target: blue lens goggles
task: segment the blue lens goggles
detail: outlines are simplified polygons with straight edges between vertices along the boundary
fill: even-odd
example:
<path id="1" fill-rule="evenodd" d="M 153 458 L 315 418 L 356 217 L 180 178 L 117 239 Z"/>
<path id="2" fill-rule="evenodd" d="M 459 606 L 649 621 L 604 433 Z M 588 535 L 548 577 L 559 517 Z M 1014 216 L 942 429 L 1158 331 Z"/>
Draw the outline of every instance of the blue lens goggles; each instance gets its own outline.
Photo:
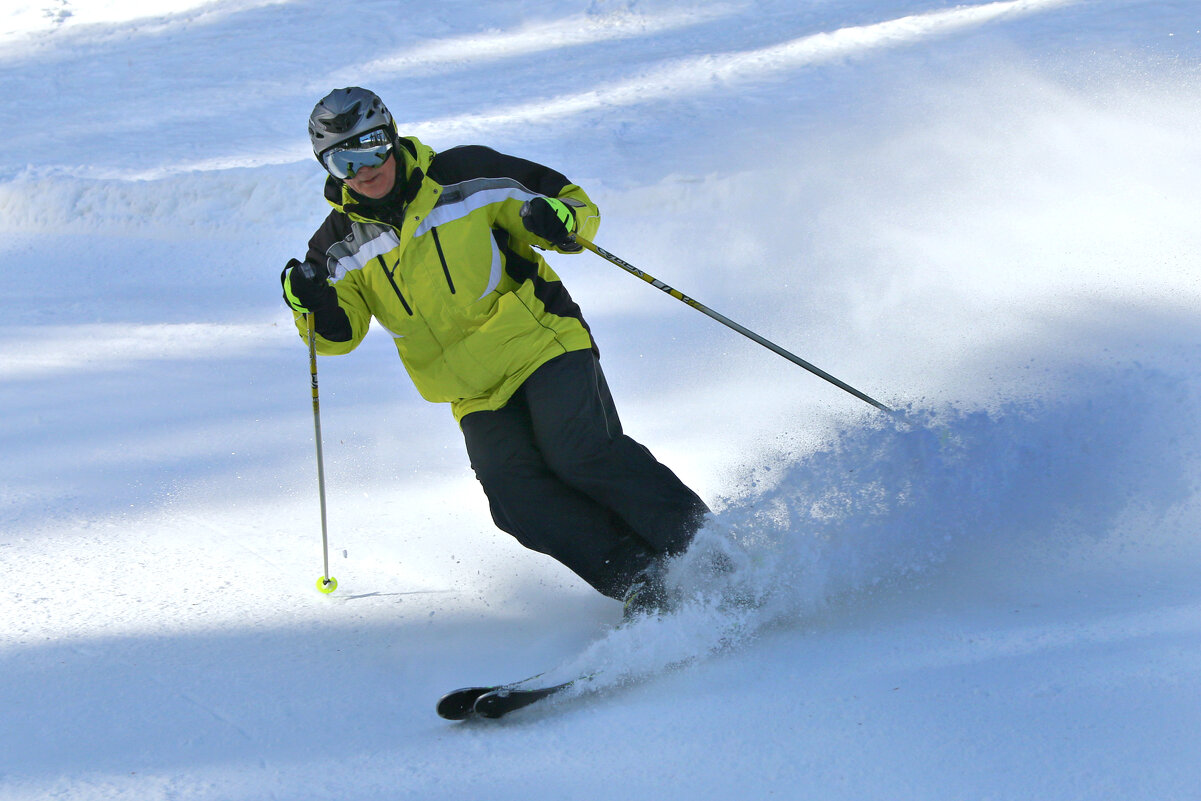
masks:
<path id="1" fill-rule="evenodd" d="M 338 144 L 321 153 L 320 160 L 330 174 L 341 180 L 352 179 L 362 168 L 377 167 L 385 163 L 392 149 L 391 137 L 385 129 L 376 129 Z"/>

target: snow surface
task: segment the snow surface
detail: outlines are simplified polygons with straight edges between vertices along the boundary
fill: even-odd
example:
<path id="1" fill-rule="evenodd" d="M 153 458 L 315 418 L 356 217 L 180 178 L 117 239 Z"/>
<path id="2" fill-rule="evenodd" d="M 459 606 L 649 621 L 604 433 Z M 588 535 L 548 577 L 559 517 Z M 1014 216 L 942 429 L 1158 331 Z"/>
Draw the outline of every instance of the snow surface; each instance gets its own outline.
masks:
<path id="1" fill-rule="evenodd" d="M 1201 11 L 1196 0 L 729 0 L 525 0 L 519 3 L 274 0 L 31 0 L 0 11 L 0 227 L 0 443 L 0 711 L 0 799 L 888 799 L 1201 799 L 1201 351 Z M 606 213 L 598 243 L 908 415 L 896 422 L 590 255 L 554 258 L 596 333 L 627 428 L 713 503 L 719 514 L 672 575 L 698 594 L 678 615 L 612 632 L 618 606 L 493 528 L 448 410 L 421 402 L 380 332 L 349 357 L 320 360 L 334 596 L 315 591 L 321 560 L 307 357 L 278 295 L 277 272 L 326 214 L 303 126 L 313 102 L 332 87 L 359 83 L 378 90 L 408 130 L 438 148 L 476 141 L 551 164 L 587 188 Z M 443 691 L 552 669 L 605 668 L 594 689 L 487 723 L 449 724 L 433 714 Z M 716 547 L 740 564 L 736 590 L 763 602 L 756 611 L 725 610 L 699 564 Z"/>

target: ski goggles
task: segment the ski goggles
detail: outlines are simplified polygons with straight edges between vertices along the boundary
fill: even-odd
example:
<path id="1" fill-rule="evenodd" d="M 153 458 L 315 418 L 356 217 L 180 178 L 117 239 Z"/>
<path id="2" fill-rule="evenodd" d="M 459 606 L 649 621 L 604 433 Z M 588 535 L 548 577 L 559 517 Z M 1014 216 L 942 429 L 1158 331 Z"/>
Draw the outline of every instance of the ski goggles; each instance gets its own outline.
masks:
<path id="1" fill-rule="evenodd" d="M 373 130 L 340 143 L 322 152 L 320 156 L 320 161 L 330 174 L 341 180 L 352 179 L 363 168 L 378 167 L 385 163 L 392 149 L 392 140 L 385 128 Z"/>

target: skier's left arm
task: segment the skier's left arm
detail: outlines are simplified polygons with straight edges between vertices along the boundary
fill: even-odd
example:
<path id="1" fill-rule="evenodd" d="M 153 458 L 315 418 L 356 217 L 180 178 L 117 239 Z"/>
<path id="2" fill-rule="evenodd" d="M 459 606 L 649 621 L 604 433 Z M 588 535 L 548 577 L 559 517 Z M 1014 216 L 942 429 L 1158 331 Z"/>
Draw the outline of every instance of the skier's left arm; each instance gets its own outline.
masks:
<path id="1" fill-rule="evenodd" d="M 580 246 L 569 241 L 569 233 L 592 240 L 600 224 L 600 212 L 582 188 L 568 180 L 562 173 L 532 161 L 501 153 L 483 146 L 464 146 L 446 151 L 438 156 L 438 168 L 444 175 L 435 176 L 444 184 L 478 177 L 510 179 L 520 189 L 495 207 L 493 225 L 507 231 L 527 244 L 543 249 L 551 249 L 565 253 L 580 252 Z"/>

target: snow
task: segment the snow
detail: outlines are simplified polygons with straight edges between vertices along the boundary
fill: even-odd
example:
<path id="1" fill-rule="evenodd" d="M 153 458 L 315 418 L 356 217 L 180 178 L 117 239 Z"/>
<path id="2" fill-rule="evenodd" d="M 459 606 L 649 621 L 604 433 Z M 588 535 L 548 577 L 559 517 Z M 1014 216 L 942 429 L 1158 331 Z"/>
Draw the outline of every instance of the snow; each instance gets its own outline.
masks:
<path id="1" fill-rule="evenodd" d="M 1194 0 L 730 0 L 526 0 L 520 3 L 246 0 L 133 2 L 38 0 L 0 12 L 3 150 L 0 163 L 0 489 L 0 710 L 0 799 L 724 799 L 1201 799 L 1201 447 L 1201 263 L 1201 23 Z M 350 356 L 319 360 L 334 595 L 317 593 L 321 556 L 307 355 L 278 294 L 277 270 L 301 249 L 326 212 L 303 124 L 314 101 L 332 87 L 358 83 L 379 91 L 406 129 L 438 148 L 478 142 L 551 164 L 585 187 L 605 212 L 598 244 L 905 413 L 900 424 L 589 254 L 553 258 L 596 333 L 625 425 L 719 510 L 672 577 L 697 594 L 679 614 L 614 631 L 618 606 L 493 528 L 448 409 L 421 402 L 381 332 Z M 457 686 L 603 668 L 593 685 L 497 722 L 450 724 L 434 716 L 436 698 Z M 702 564 L 713 548 L 736 560 L 736 590 L 760 605 L 726 608 Z"/>

